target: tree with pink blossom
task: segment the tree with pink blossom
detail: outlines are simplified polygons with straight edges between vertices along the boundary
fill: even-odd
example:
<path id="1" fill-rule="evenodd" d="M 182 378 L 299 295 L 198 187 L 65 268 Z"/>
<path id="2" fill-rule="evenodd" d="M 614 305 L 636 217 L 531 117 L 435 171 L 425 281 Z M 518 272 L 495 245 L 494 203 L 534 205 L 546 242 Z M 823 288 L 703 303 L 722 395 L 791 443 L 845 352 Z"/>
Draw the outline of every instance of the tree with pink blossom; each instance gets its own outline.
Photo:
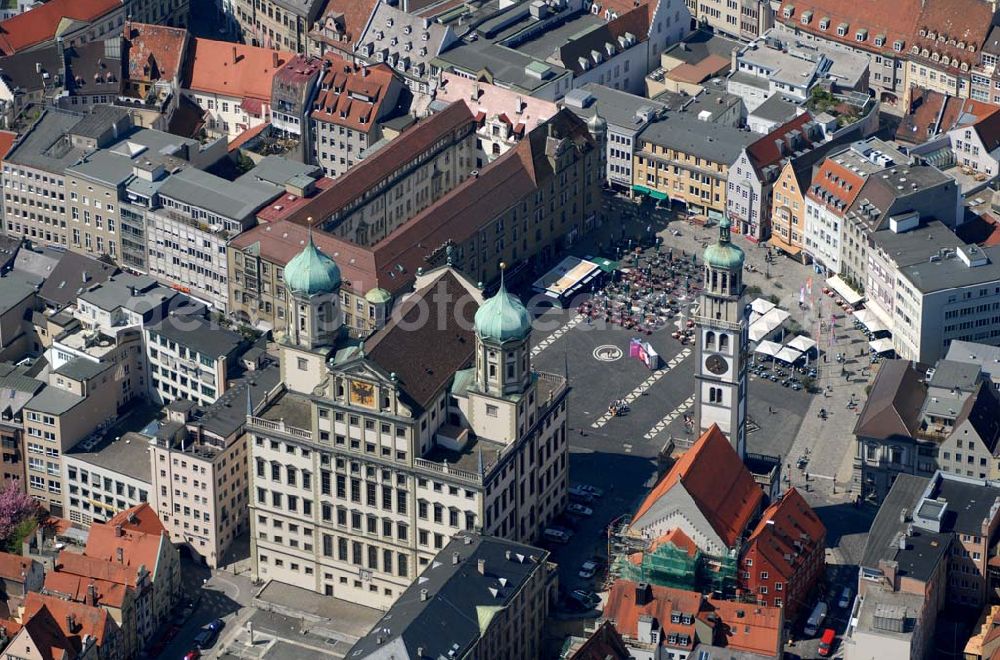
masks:
<path id="1" fill-rule="evenodd" d="M 4 546 L 9 552 L 20 553 L 22 540 L 33 532 L 43 517 L 44 511 L 37 501 L 25 492 L 19 480 L 9 480 L 0 489 L 0 545 Z"/>

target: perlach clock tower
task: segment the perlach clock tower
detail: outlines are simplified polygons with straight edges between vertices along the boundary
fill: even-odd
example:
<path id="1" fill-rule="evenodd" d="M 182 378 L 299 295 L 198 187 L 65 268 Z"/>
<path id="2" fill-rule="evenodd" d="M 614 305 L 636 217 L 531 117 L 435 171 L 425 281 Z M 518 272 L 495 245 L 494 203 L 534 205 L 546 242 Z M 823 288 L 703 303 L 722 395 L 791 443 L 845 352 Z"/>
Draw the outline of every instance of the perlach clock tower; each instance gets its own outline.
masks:
<path id="1" fill-rule="evenodd" d="M 745 458 L 748 375 L 748 325 L 742 278 L 744 259 L 744 252 L 730 241 L 730 221 L 725 217 L 719 224 L 719 238 L 716 243 L 708 246 L 704 253 L 704 288 L 698 311 L 694 319 L 697 329 L 695 414 L 700 434 L 717 423 L 741 458 Z"/>

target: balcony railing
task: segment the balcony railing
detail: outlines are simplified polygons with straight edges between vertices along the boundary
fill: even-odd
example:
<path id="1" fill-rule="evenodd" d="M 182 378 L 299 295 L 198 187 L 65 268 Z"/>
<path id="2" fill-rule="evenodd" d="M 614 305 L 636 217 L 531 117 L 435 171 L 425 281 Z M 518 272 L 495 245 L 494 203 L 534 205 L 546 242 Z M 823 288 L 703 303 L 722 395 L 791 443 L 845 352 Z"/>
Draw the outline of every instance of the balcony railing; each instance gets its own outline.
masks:
<path id="1" fill-rule="evenodd" d="M 309 440 L 313 440 L 313 433 L 309 430 L 303 429 L 288 425 L 281 421 L 274 421 L 252 416 L 247 416 L 247 425 L 248 429 L 283 434 L 287 436 L 299 439 Z"/>
<path id="2" fill-rule="evenodd" d="M 477 473 L 451 466 L 447 462 L 441 463 L 418 458 L 414 460 L 415 467 L 440 474 L 444 474 L 476 484 L 482 484 L 482 477 Z"/>

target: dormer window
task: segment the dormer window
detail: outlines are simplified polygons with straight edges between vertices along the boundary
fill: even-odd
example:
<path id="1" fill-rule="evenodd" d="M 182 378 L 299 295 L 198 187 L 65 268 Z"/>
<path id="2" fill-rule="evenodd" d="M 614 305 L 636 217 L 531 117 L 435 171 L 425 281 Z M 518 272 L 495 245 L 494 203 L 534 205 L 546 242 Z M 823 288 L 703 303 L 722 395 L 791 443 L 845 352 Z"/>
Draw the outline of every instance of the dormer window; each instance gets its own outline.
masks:
<path id="1" fill-rule="evenodd" d="M 857 42 L 864 42 L 867 37 L 867 29 L 858 29 L 855 34 L 855 38 Z"/>
<path id="2" fill-rule="evenodd" d="M 830 21 L 829 17 L 825 17 L 820 20 L 819 24 L 819 28 L 824 31 L 828 29 L 830 22 Z"/>
<path id="3" fill-rule="evenodd" d="M 840 23 L 837 29 L 837 34 L 842 37 L 846 36 L 848 32 L 849 27 L 847 23 Z"/>
<path id="4" fill-rule="evenodd" d="M 807 10 L 802 14 L 801 21 L 802 24 L 805 25 L 809 24 L 813 15 L 812 10 Z"/>
<path id="5" fill-rule="evenodd" d="M 936 62 L 940 60 L 940 54 L 937 52 L 933 52 L 931 55 L 931 60 Z"/>
<path id="6" fill-rule="evenodd" d="M 903 52 L 904 46 L 904 42 L 900 40 L 898 40 L 894 42 L 893 46 L 893 50 L 896 52 Z"/>
<path id="7" fill-rule="evenodd" d="M 880 34 L 875 37 L 874 41 L 874 45 L 878 47 L 884 46 L 885 42 L 885 35 Z"/>
<path id="8" fill-rule="evenodd" d="M 960 41 L 957 43 L 957 47 L 964 50 L 965 49 L 965 45 L 964 41 Z"/>
<path id="9" fill-rule="evenodd" d="M 793 16 L 794 12 L 794 7 L 793 5 L 789 5 L 785 7 L 784 12 L 784 16 L 785 18 L 789 18 Z"/>

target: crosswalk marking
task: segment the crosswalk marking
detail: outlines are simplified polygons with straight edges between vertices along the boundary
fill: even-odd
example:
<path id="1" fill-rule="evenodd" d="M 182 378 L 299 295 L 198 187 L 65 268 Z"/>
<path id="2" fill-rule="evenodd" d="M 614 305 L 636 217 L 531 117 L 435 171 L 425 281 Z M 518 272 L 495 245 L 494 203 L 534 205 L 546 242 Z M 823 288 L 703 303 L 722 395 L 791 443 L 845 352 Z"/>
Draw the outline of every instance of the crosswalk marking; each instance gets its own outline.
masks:
<path id="1" fill-rule="evenodd" d="M 577 314 L 570 320 L 536 345 L 531 351 L 531 357 L 534 357 L 561 337 L 567 332 L 581 323 L 585 317 L 581 314 Z"/>
<path id="2" fill-rule="evenodd" d="M 654 384 L 685 359 L 692 353 L 691 348 L 685 348 L 668 362 L 665 367 L 656 371 L 641 383 L 627 395 L 622 399 L 625 403 L 630 404 L 645 393 Z M 603 415 L 591 424 L 592 428 L 599 429 L 608 423 L 615 416 L 609 411 Z"/>
<path id="3" fill-rule="evenodd" d="M 694 395 L 692 395 L 662 419 L 647 432 L 643 437 L 648 440 L 653 439 L 662 432 L 677 418 L 683 414 L 693 406 L 695 399 Z"/>

